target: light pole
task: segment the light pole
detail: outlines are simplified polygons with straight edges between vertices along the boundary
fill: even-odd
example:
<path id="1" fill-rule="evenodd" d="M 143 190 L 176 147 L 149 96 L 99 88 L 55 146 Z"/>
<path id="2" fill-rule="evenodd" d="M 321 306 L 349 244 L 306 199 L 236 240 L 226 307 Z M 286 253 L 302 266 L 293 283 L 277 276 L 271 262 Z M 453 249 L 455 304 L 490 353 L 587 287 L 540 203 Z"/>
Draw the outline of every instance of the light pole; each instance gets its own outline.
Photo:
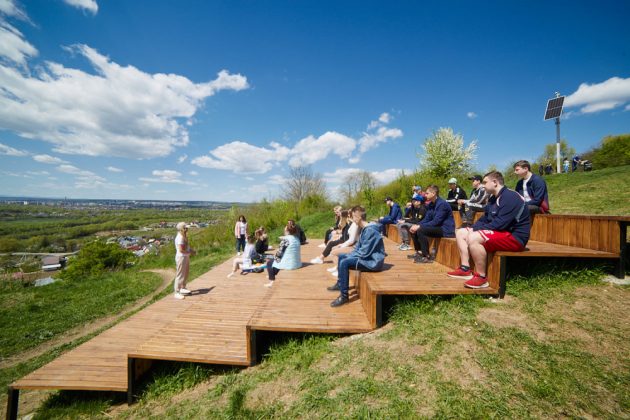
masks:
<path id="1" fill-rule="evenodd" d="M 557 173 L 561 173 L 560 152 L 560 116 L 561 116 L 564 99 L 566 97 L 561 96 L 559 92 L 555 92 L 555 98 L 548 100 L 547 108 L 545 114 L 544 120 L 555 119 L 556 129 L 556 153 Z"/>

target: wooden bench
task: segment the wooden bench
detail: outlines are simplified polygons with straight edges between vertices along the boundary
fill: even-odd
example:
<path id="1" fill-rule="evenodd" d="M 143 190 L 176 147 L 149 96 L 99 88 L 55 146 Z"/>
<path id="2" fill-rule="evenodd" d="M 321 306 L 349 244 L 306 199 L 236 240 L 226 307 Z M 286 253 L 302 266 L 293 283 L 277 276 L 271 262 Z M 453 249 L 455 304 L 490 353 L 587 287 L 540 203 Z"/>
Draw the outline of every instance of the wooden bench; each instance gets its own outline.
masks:
<path id="1" fill-rule="evenodd" d="M 499 251 L 488 255 L 487 277 L 491 289 L 496 289 L 500 297 L 504 297 L 507 272 L 510 261 L 515 258 L 542 257 L 585 258 L 597 258 L 613 260 L 615 267 L 614 274 L 619 278 L 625 278 L 625 259 L 627 244 L 627 229 L 630 224 L 630 216 L 599 216 L 538 214 L 533 216 L 529 242 L 525 252 L 511 252 Z M 459 254 L 455 238 L 443 238 L 435 241 L 437 250 L 436 261 L 454 269 L 460 264 Z M 394 225 L 388 225 L 388 238 L 399 243 L 398 230 Z M 462 224 L 458 214 L 454 212 L 456 226 Z M 475 213 L 477 219 L 483 213 Z"/>

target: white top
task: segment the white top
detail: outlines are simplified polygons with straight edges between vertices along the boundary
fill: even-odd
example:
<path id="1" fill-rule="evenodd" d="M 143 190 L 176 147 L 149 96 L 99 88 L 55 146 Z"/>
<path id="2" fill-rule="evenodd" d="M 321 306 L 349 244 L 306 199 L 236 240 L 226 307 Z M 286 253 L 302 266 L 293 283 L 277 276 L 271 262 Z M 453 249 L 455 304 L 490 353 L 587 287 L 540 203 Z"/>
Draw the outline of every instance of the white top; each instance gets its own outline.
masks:
<path id="1" fill-rule="evenodd" d="M 348 231 L 348 240 L 341 244 L 339 247 L 342 248 L 353 246 L 356 242 L 358 238 L 358 233 L 359 227 L 357 223 L 352 223 L 349 228 Z"/>
<path id="2" fill-rule="evenodd" d="M 525 200 L 525 202 L 529 202 L 531 199 L 528 193 L 527 184 L 531 178 L 531 174 L 530 173 L 529 177 L 524 178 L 523 183 L 523 196 Z"/>
<path id="3" fill-rule="evenodd" d="M 188 256 L 189 254 L 188 249 L 189 251 L 188 243 L 187 239 L 184 239 L 184 236 L 179 231 L 175 239 L 176 257 Z M 180 249 L 182 247 L 187 250 L 183 254 Z"/>

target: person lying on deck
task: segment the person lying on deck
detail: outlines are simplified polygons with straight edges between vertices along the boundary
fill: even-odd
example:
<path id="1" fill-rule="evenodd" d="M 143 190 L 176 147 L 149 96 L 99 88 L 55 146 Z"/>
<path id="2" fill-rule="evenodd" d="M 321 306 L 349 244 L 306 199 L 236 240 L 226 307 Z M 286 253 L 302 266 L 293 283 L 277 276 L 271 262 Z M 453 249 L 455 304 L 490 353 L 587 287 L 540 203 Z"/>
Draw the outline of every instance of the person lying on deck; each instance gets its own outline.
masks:
<path id="1" fill-rule="evenodd" d="M 340 254 L 337 265 L 338 279 L 334 285 L 328 288 L 329 291 L 340 291 L 339 297 L 330 303 L 330 307 L 337 307 L 349 302 L 349 270 L 352 269 L 362 271 L 381 271 L 383 267 L 385 255 L 384 245 L 382 237 L 380 233 L 380 225 L 377 223 L 366 223 L 366 210 L 362 207 L 358 206 L 353 209 L 352 216 L 353 222 L 357 224 L 362 230 L 358 241 L 353 251 L 347 254 Z"/>
<path id="2" fill-rule="evenodd" d="M 497 171 L 493 171 L 486 174 L 482 180 L 487 193 L 491 194 L 483 216 L 471 227 L 462 228 L 457 230 L 456 235 L 461 261 L 460 268 L 446 273 L 450 277 L 467 280 L 464 285 L 469 288 L 484 288 L 489 286 L 486 279 L 487 253 L 498 251 L 508 251 L 519 252 L 524 250 L 530 236 L 530 217 L 526 202 L 522 196 L 504 186 L 504 179 L 501 173 Z M 475 265 L 476 273 L 470 269 L 470 257 L 472 257 Z"/>

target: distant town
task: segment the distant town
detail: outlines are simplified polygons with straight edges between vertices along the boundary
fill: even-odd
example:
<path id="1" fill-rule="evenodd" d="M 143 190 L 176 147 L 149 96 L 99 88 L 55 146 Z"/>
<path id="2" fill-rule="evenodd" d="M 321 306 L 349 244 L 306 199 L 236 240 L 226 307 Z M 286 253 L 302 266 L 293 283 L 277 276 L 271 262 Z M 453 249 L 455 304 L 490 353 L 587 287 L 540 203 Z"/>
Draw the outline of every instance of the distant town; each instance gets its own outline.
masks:
<path id="1" fill-rule="evenodd" d="M 84 199 L 62 198 L 22 197 L 0 197 L 0 204 L 37 205 L 77 209 L 88 208 L 119 209 L 136 209 L 147 208 L 163 210 L 167 210 L 183 208 L 201 208 L 217 210 L 225 210 L 230 209 L 233 205 L 246 206 L 248 203 L 232 203 L 208 201 L 178 201 L 156 200 L 132 200 L 110 199 Z"/>

